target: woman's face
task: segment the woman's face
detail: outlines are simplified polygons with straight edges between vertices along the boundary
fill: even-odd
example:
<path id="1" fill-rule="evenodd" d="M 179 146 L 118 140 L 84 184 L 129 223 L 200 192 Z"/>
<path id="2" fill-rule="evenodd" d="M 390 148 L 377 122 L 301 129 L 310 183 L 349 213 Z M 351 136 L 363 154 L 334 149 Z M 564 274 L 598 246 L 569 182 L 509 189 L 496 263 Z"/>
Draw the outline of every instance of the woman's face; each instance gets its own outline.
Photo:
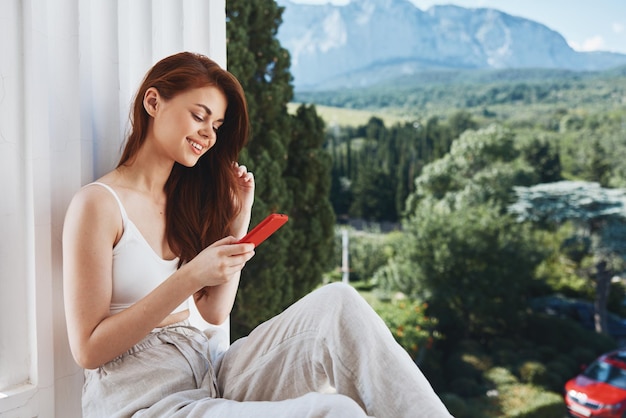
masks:
<path id="1" fill-rule="evenodd" d="M 145 97 L 147 101 L 146 109 L 153 117 L 148 137 L 154 141 L 156 148 L 162 152 L 164 156 L 188 167 L 195 165 L 200 157 L 215 145 L 217 138 L 217 131 L 223 123 L 227 106 L 226 96 L 216 86 L 206 86 L 181 93 L 169 100 L 165 100 L 158 93 L 157 89 L 148 90 Z"/>

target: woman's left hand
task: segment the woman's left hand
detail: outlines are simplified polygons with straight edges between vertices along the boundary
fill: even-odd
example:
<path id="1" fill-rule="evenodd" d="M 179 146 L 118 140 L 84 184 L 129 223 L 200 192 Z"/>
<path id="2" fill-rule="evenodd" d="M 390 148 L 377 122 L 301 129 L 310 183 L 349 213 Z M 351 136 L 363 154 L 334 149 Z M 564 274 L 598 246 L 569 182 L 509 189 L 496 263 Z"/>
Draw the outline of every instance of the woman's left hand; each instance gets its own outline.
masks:
<path id="1" fill-rule="evenodd" d="M 234 161 L 233 166 L 237 180 L 237 184 L 239 188 L 242 206 L 242 210 L 251 210 L 254 199 L 255 182 L 253 173 L 248 171 L 246 166 L 240 165 Z"/>
<path id="2" fill-rule="evenodd" d="M 237 186 L 239 189 L 239 196 L 241 200 L 241 211 L 238 217 L 233 224 L 233 235 L 241 238 L 247 231 L 250 220 L 252 207 L 254 200 L 255 182 L 253 173 L 248 171 L 246 165 L 240 165 L 236 162 L 233 162 L 233 168 L 237 182 Z"/>

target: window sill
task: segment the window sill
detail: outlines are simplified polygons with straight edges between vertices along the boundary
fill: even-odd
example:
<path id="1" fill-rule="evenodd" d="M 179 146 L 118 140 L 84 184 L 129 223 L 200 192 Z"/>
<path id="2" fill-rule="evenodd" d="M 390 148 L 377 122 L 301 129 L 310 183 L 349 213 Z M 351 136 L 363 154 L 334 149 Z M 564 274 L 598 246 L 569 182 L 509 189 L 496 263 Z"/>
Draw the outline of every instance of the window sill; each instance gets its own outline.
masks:
<path id="1" fill-rule="evenodd" d="M 36 409 L 37 401 L 37 396 L 38 390 L 36 386 L 27 383 L 16 386 L 0 391 L 0 414 L 12 411 L 16 412 L 24 410 L 25 411 Z"/>

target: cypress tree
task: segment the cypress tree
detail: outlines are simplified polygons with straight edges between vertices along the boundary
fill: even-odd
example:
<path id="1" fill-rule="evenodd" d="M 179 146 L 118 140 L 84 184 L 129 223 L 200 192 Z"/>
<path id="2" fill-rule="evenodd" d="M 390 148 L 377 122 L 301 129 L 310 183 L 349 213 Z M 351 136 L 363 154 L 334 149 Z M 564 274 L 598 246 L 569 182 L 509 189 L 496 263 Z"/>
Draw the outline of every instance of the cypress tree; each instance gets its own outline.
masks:
<path id="1" fill-rule="evenodd" d="M 287 266 L 290 276 L 294 278 L 293 289 L 295 297 L 301 297 L 319 284 L 321 275 L 332 268 L 330 263 L 333 252 L 335 216 L 329 199 L 331 182 L 330 174 L 332 164 L 330 154 L 323 148 L 324 140 L 324 122 L 317 114 L 314 106 L 299 106 L 295 119 L 288 157 L 288 166 L 285 174 L 288 186 L 292 192 L 293 202 L 291 213 L 292 226 L 294 233 L 290 246 L 290 254 Z"/>
<path id="2" fill-rule="evenodd" d="M 311 266 L 301 265 L 296 268 L 295 261 L 306 262 L 306 256 L 316 257 L 325 252 L 333 230 L 327 228 L 328 214 L 323 209 L 318 212 L 305 209 L 310 201 L 329 202 L 328 190 L 323 187 L 314 187 L 311 193 L 301 197 L 299 189 L 312 180 L 294 165 L 300 142 L 291 139 L 298 131 L 298 121 L 287 113 L 287 105 L 294 95 L 291 81 L 289 52 L 280 45 L 276 37 L 283 9 L 272 0 L 226 0 L 228 69 L 239 79 L 246 93 L 251 121 L 251 133 L 250 142 L 242 154 L 241 161 L 254 173 L 256 182 L 255 202 L 252 215 L 252 227 L 271 212 L 287 213 L 292 220 L 258 248 L 255 256 L 246 266 L 242 274 L 240 288 L 231 318 L 231 333 L 234 338 L 247 334 L 254 326 L 278 313 L 321 281 L 320 266 L 316 266 L 302 279 L 296 276 Z M 329 167 L 319 166 L 316 170 L 318 185 L 330 179 Z M 297 240 L 307 231 L 305 247 Z M 314 132 L 320 136 L 320 148 L 324 130 Z M 314 145 L 304 143 L 305 148 L 311 149 Z"/>

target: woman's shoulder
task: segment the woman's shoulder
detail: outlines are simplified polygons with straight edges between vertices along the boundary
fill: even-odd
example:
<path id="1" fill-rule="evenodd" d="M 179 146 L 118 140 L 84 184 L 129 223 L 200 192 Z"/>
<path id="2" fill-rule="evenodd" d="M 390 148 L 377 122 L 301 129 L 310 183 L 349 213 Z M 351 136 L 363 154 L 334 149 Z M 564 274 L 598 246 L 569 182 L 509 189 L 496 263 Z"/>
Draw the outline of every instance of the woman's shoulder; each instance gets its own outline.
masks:
<path id="1" fill-rule="evenodd" d="M 67 210 L 65 222 L 70 222 L 85 223 L 97 228 L 110 228 L 117 231 L 123 227 L 120 206 L 115 195 L 112 187 L 104 181 L 99 180 L 98 182 L 90 183 L 80 188 L 75 194 L 71 200 Z"/>

